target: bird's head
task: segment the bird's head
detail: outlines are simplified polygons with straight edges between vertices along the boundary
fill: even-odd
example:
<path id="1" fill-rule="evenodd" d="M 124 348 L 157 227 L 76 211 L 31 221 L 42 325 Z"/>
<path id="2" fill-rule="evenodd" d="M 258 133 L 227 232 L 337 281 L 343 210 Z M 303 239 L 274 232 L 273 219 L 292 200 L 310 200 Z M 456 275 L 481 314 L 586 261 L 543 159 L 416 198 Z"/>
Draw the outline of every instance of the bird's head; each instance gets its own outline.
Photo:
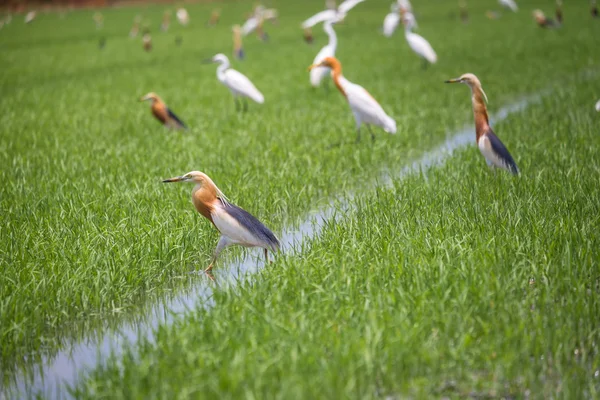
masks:
<path id="1" fill-rule="evenodd" d="M 308 70 L 312 70 L 313 68 L 320 67 L 325 67 L 333 69 L 331 70 L 336 70 L 341 71 L 341 63 L 334 57 L 325 57 L 327 58 L 323 59 L 320 63 L 314 64 L 308 67 Z"/>
<path id="2" fill-rule="evenodd" d="M 208 182 L 213 182 L 207 175 L 202 172 L 198 171 L 192 171 L 183 175 L 163 180 L 163 183 L 184 182 L 191 182 L 202 185 Z"/>
<path id="3" fill-rule="evenodd" d="M 484 97 L 487 104 L 487 97 L 485 93 L 482 88 L 481 84 L 477 76 L 471 73 L 465 73 L 458 78 L 447 80 L 446 79 L 445 83 L 462 83 L 468 85 L 472 90 L 476 89 L 480 90 Z"/>
<path id="4" fill-rule="evenodd" d="M 152 100 L 154 103 L 154 101 L 158 101 L 160 100 L 159 96 L 155 93 L 153 92 L 151 92 L 140 98 L 140 101 L 147 101 Z"/>
<path id="5" fill-rule="evenodd" d="M 206 59 L 202 62 L 209 64 L 210 63 L 219 63 L 217 64 L 229 63 L 229 60 L 227 56 L 221 53 L 220 53 L 218 54 L 217 54 L 211 58 Z"/>

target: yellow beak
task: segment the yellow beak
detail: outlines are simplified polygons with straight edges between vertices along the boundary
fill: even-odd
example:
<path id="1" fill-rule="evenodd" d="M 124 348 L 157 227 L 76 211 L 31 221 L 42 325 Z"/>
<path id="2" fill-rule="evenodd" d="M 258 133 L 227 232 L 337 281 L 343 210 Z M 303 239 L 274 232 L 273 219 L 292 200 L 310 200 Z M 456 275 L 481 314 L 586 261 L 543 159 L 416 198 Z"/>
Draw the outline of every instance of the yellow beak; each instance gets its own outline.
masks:
<path id="1" fill-rule="evenodd" d="M 458 78 L 454 79 L 446 80 L 445 83 L 459 83 L 461 82 L 460 79 L 461 78 Z"/>
<path id="2" fill-rule="evenodd" d="M 310 65 L 308 68 L 308 71 L 312 70 L 312 69 L 320 66 L 322 65 L 316 64 L 312 64 L 314 65 Z"/>

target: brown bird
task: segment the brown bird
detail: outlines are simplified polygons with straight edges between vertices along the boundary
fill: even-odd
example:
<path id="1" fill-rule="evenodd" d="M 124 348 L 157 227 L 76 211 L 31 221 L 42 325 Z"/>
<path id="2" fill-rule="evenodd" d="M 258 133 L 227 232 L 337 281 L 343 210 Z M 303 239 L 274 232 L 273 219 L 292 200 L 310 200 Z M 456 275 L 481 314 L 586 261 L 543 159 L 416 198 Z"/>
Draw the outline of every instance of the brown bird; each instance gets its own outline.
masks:
<path id="1" fill-rule="evenodd" d="M 539 26 L 543 28 L 554 28 L 558 27 L 558 25 L 555 21 L 551 19 L 546 17 L 544 13 L 541 10 L 537 9 L 533 11 L 533 15 L 535 20 L 538 25 Z"/>
<path id="2" fill-rule="evenodd" d="M 313 43 L 314 39 L 311 28 L 304 28 L 303 37 L 306 43 L 311 44 Z"/>
<path id="3" fill-rule="evenodd" d="M 166 32 L 167 32 L 170 26 L 171 12 L 168 10 L 166 10 L 163 15 L 163 17 L 161 25 L 161 31 Z"/>
<path id="4" fill-rule="evenodd" d="M 599 14 L 598 8 L 596 2 L 596 0 L 591 0 L 590 5 L 590 9 L 591 15 L 595 18 L 597 18 Z"/>
<path id="5" fill-rule="evenodd" d="M 445 83 L 463 83 L 470 87 L 472 94 L 472 104 L 476 130 L 476 142 L 489 167 L 495 167 L 505 169 L 516 175 L 519 175 L 519 170 L 514 160 L 509 152 L 500 140 L 494 133 L 490 126 L 485 102 L 487 98 L 479 80 L 474 74 L 467 73 L 458 78 L 445 81 Z"/>
<path id="6" fill-rule="evenodd" d="M 244 59 L 245 54 L 242 45 L 242 40 L 241 29 L 240 25 L 234 25 L 232 29 L 233 34 L 234 56 L 236 58 L 240 60 Z"/>
<path id="7" fill-rule="evenodd" d="M 143 46 L 144 50 L 148 52 L 152 50 L 152 41 L 150 33 L 145 33 L 143 36 Z"/>
<path id="8" fill-rule="evenodd" d="M 556 19 L 559 24 L 562 24 L 563 19 L 562 4 L 562 0 L 556 0 L 556 9 L 555 13 Z"/>
<path id="9" fill-rule="evenodd" d="M 212 11 L 209 21 L 207 22 L 207 26 L 215 26 L 218 24 L 220 17 L 221 12 L 220 9 L 216 9 Z"/>
<path id="10" fill-rule="evenodd" d="M 259 247 L 264 249 L 265 258 L 268 263 L 268 251 L 277 252 L 280 246 L 279 241 L 275 235 L 257 219 L 246 211 L 229 202 L 210 177 L 200 171 L 192 171 L 184 175 L 164 180 L 163 183 L 180 182 L 191 182 L 195 184 L 192 193 L 192 201 L 197 211 L 214 225 L 221 235 L 210 263 L 204 272 L 210 272 L 214 266 L 220 254 L 226 247 L 235 244 L 247 247 Z"/>
<path id="11" fill-rule="evenodd" d="M 171 111 L 157 94 L 151 92 L 146 95 L 139 100 L 142 101 L 147 101 L 151 100 L 151 110 L 156 119 L 160 121 L 164 126 L 174 129 L 182 129 L 187 130 L 187 126 Z"/>

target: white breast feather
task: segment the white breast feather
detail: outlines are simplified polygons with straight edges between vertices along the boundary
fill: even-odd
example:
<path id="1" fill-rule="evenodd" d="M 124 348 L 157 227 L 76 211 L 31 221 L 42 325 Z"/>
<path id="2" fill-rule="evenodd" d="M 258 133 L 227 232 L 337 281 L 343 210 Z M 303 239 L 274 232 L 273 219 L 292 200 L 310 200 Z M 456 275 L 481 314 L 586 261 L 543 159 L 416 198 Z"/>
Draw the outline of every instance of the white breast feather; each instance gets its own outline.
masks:
<path id="1" fill-rule="evenodd" d="M 264 97 L 262 94 L 246 76 L 239 72 L 233 69 L 228 69 L 225 73 L 225 84 L 236 94 L 248 97 L 258 103 L 262 104 L 264 101 Z"/>
<path id="2" fill-rule="evenodd" d="M 261 243 L 245 228 L 232 217 L 223 209 L 220 207 L 216 207 L 211 214 L 213 222 L 222 235 L 230 239 L 235 243 L 247 246 L 256 246 L 260 247 Z"/>

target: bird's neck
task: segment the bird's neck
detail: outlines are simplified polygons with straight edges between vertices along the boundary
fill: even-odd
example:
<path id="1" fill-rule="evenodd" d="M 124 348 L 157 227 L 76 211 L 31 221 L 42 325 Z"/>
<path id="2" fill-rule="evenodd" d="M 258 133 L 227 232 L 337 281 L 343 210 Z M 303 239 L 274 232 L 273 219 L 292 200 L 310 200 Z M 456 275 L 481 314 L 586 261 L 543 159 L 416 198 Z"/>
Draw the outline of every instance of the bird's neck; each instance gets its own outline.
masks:
<path id="1" fill-rule="evenodd" d="M 192 191 L 192 200 L 194 205 L 198 212 L 214 224 L 213 222 L 212 215 L 213 210 L 219 205 L 220 201 L 218 198 L 217 188 L 209 185 L 203 185 L 197 184 Z"/>
<path id="2" fill-rule="evenodd" d="M 225 72 L 230 66 L 229 62 L 225 61 L 220 64 L 217 69 L 217 76 L 219 80 L 223 81 L 225 77 Z"/>
<path id="3" fill-rule="evenodd" d="M 476 140 L 478 141 L 481 136 L 489 129 L 489 121 L 486 107 L 483 93 L 480 88 L 476 87 L 472 87 L 472 104 L 475 123 L 476 129 Z"/>
<path id="4" fill-rule="evenodd" d="M 332 78 L 337 88 L 341 93 L 344 97 L 347 97 L 346 90 L 345 92 L 344 86 L 346 81 L 342 74 L 341 67 L 339 66 L 335 66 L 337 67 L 332 68 L 331 75 L 332 73 Z"/>
<path id="5" fill-rule="evenodd" d="M 335 32 L 331 23 L 325 23 L 324 25 L 324 29 L 328 36 L 329 40 L 329 46 L 336 47 L 337 47 L 337 36 Z"/>

